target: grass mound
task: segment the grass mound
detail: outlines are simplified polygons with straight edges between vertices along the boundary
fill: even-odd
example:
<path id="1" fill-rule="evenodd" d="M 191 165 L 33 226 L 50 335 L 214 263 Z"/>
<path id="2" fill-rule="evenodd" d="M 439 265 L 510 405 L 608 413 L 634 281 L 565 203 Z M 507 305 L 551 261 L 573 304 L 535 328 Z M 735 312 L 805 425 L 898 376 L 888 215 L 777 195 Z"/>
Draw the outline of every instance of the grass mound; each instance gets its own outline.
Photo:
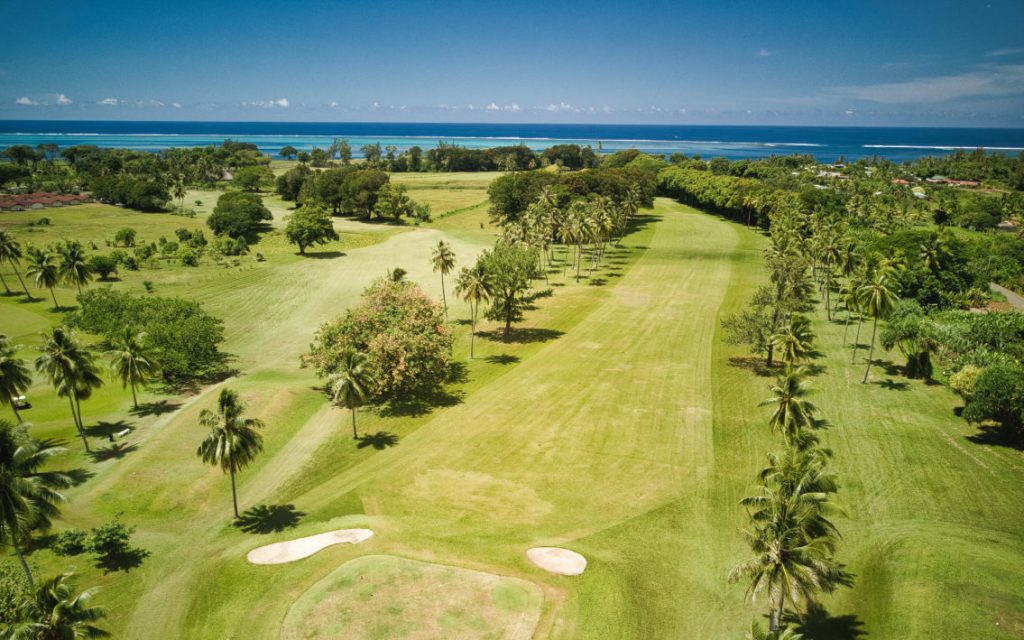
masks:
<path id="1" fill-rule="evenodd" d="M 540 616 L 542 597 L 539 587 L 523 580 L 448 566 L 421 562 L 385 555 L 373 555 L 358 558 L 347 562 L 315 584 L 296 601 L 285 618 L 280 637 L 284 640 L 310 640 L 343 637 L 351 640 L 390 639 L 425 640 L 442 637 L 453 640 L 527 640 L 531 638 Z"/>

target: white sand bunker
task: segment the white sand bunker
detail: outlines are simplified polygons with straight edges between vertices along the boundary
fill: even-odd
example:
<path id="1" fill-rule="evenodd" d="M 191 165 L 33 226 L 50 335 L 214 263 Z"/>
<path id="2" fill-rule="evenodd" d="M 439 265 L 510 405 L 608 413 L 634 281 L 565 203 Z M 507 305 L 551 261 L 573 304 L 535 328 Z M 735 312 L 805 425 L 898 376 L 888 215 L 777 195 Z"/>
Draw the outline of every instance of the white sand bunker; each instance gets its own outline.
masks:
<path id="1" fill-rule="evenodd" d="M 365 541 L 373 536 L 373 532 L 368 529 L 340 529 L 329 532 L 288 541 L 280 542 L 256 548 L 250 551 L 247 555 L 248 562 L 261 565 L 286 563 L 308 557 L 327 547 L 338 544 L 355 544 Z"/>
<path id="2" fill-rule="evenodd" d="M 554 547 L 536 547 L 527 550 L 527 556 L 532 563 L 545 570 L 560 575 L 573 576 L 582 574 L 586 568 L 587 562 L 586 558 L 580 554 L 567 549 Z"/>

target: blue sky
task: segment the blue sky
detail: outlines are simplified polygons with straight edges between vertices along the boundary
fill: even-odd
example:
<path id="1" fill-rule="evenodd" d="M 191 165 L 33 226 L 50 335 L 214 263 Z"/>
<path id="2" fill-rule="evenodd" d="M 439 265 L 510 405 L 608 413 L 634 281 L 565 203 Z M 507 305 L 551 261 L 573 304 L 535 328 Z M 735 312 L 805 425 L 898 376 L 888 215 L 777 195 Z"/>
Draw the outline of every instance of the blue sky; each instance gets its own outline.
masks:
<path id="1" fill-rule="evenodd" d="M 1024 127 L 1024 3 L 1019 0 L 796 2 L 645 2 L 486 2 L 240 2 L 59 0 L 4 0 L 0 13 L 0 118 L 179 120 L 400 121 L 997 126 Z"/>

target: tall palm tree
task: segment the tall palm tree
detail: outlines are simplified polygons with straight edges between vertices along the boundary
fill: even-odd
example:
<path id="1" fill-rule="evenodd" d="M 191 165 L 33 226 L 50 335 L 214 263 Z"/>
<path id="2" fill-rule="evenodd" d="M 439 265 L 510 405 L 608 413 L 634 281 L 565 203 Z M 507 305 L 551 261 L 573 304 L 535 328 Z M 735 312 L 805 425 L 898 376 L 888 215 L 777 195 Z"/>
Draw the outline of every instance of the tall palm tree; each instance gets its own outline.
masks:
<path id="1" fill-rule="evenodd" d="M 872 336 L 867 364 L 862 383 L 866 383 L 869 375 L 877 330 L 877 323 L 880 318 L 885 318 L 892 312 L 898 299 L 898 295 L 890 282 L 888 273 L 884 271 L 879 271 L 872 280 L 862 285 L 858 290 L 858 294 L 863 311 L 873 319 Z"/>
<path id="2" fill-rule="evenodd" d="M 87 284 L 91 281 L 94 272 L 86 259 L 82 245 L 76 241 L 66 241 L 57 247 L 58 272 L 61 279 L 65 284 L 75 284 L 79 295 L 82 291 L 82 285 Z"/>
<path id="3" fill-rule="evenodd" d="M 372 380 L 369 369 L 369 360 L 367 355 L 353 350 L 347 350 L 342 356 L 339 369 L 330 379 L 330 385 L 333 402 L 351 411 L 353 439 L 358 439 L 358 434 L 356 426 L 356 410 L 365 404 L 371 391 Z"/>
<path id="4" fill-rule="evenodd" d="M 9 231 L 4 230 L 0 230 L 0 266 L 5 259 L 10 263 L 29 300 L 33 299 L 31 294 L 22 278 L 18 268 L 22 254 L 21 244 L 13 236 Z"/>
<path id="5" fill-rule="evenodd" d="M 210 432 L 197 449 L 197 455 L 203 462 L 220 467 L 223 472 L 230 474 L 232 490 L 234 517 L 239 518 L 236 483 L 235 477 L 237 472 L 249 465 L 263 449 L 263 439 L 258 430 L 264 426 L 260 419 L 243 417 L 244 405 L 239 399 L 235 391 L 225 388 L 219 394 L 217 412 L 204 409 L 199 416 L 200 425 L 209 428 Z"/>
<path id="6" fill-rule="evenodd" d="M 64 453 L 64 449 L 39 443 L 24 434 L 20 434 L 8 423 L 0 420 L 0 541 L 11 544 L 26 574 L 29 584 L 33 585 L 33 577 L 21 550 L 21 542 L 32 530 L 49 528 L 50 519 L 59 515 L 58 504 L 64 501 L 64 496 L 57 490 L 71 486 L 71 479 L 60 471 L 39 471 L 51 457 Z"/>
<path id="7" fill-rule="evenodd" d="M 797 314 L 792 314 L 782 331 L 771 337 L 773 349 L 778 351 L 783 362 L 790 366 L 806 359 L 813 350 L 814 335 L 810 327 L 810 320 L 805 316 Z"/>
<path id="8" fill-rule="evenodd" d="M 471 312 L 471 349 L 470 358 L 473 359 L 474 355 L 475 330 L 480 302 L 488 302 L 491 297 L 491 285 L 489 276 L 483 266 L 479 263 L 470 268 L 463 268 L 456 283 L 456 293 L 461 296 L 463 300 L 470 304 Z"/>
<path id="9" fill-rule="evenodd" d="M 111 358 L 111 364 L 115 374 L 122 384 L 122 389 L 130 385 L 134 407 L 138 408 L 136 389 L 138 385 L 148 383 L 157 372 L 158 368 L 156 351 L 148 344 L 146 332 L 136 333 L 126 326 L 121 335 L 112 341 L 112 347 L 109 351 Z"/>
<path id="10" fill-rule="evenodd" d="M 817 410 L 816 406 L 807 399 L 811 391 L 806 369 L 787 366 L 784 372 L 778 376 L 775 383 L 770 386 L 771 397 L 761 402 L 759 406 L 770 406 L 774 408 L 769 420 L 769 425 L 773 432 L 781 432 L 789 445 L 800 444 L 805 440 L 804 433 L 814 427 L 814 416 Z"/>
<path id="11" fill-rule="evenodd" d="M 10 339 L 5 334 L 0 334 L 0 404 L 10 404 L 20 425 L 22 420 L 16 404 L 14 398 L 23 394 L 31 384 L 31 376 L 24 360 L 16 356 L 19 347 L 11 343 Z"/>
<path id="12" fill-rule="evenodd" d="M 28 267 L 25 274 L 34 280 L 34 285 L 38 288 L 48 288 L 53 299 L 55 309 L 59 309 L 59 305 L 55 296 L 54 288 L 59 282 L 59 271 L 51 254 L 36 247 L 30 247 L 28 251 Z"/>
<path id="13" fill-rule="evenodd" d="M 444 277 L 455 268 L 456 262 L 455 255 L 450 246 L 442 240 L 438 244 L 433 253 L 431 260 L 434 272 L 440 272 L 441 276 L 442 293 L 445 312 L 447 318 L 447 306 Z"/>
<path id="14" fill-rule="evenodd" d="M 76 595 L 72 582 L 73 572 L 56 575 L 40 583 L 18 609 L 18 621 L 14 623 L 5 637 L 11 640 L 85 640 L 109 637 L 109 633 L 95 624 L 105 617 L 105 609 L 90 605 L 95 590 L 86 590 Z"/>
<path id="15" fill-rule="evenodd" d="M 80 399 L 88 398 L 92 389 L 102 386 L 102 380 L 98 374 L 92 353 L 77 342 L 70 330 L 62 327 L 56 327 L 48 332 L 43 332 L 44 344 L 37 349 L 42 353 L 35 361 L 36 371 L 45 374 L 59 396 L 68 398 L 74 422 L 87 452 L 90 450 L 81 415 Z"/>

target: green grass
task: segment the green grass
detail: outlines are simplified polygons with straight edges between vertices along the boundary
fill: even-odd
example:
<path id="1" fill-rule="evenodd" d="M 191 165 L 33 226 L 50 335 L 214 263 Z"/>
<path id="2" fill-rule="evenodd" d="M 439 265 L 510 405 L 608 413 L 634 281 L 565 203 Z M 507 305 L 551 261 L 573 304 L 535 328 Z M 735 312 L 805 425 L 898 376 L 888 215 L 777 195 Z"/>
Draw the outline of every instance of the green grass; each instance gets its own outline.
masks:
<path id="1" fill-rule="evenodd" d="M 536 638 L 735 638 L 764 607 L 743 602 L 743 587 L 724 580 L 731 566 L 745 558 L 739 500 L 749 492 L 766 453 L 780 446 L 764 425 L 767 381 L 744 366 L 744 350 L 721 344 L 720 315 L 739 309 L 762 279 L 761 235 L 663 199 L 592 277 L 577 284 L 555 268 L 550 276 L 554 294 L 529 311 L 514 343 L 478 338 L 476 360 L 468 361 L 468 326 L 457 324 L 454 355 L 467 369 L 441 406 L 361 411 L 360 432 L 392 434 L 397 445 L 358 448 L 347 434 L 346 415 L 329 407 L 298 359 L 319 323 L 343 311 L 373 278 L 398 265 L 438 299 L 440 282 L 429 266 L 429 253 L 440 238 L 452 243 L 461 267 L 494 240 L 482 204 L 418 228 L 341 221 L 344 256 L 301 259 L 266 236 L 266 262 L 196 270 L 174 267 L 153 271 L 158 293 L 194 297 L 226 321 L 227 345 L 243 375 L 229 381 L 267 425 L 266 453 L 238 477 L 242 506 L 289 503 L 304 514 L 296 527 L 265 535 L 246 534 L 231 526 L 228 478 L 197 461 L 198 412 L 212 405 L 219 385 L 175 400 L 176 410 L 159 416 L 131 417 L 127 392 L 109 386 L 83 405 L 88 422 L 125 420 L 136 429 L 124 457 L 95 463 L 81 456 L 73 440 L 65 464 L 87 466 L 96 476 L 70 493 L 63 524 L 88 527 L 121 513 L 151 556 L 129 574 L 95 571 L 86 558 L 62 559 L 41 548 L 30 559 L 41 571 L 77 567 L 83 584 L 103 586 L 99 599 L 111 612 L 108 625 L 118 637 L 278 638 L 283 624 L 292 628 L 335 591 L 362 598 L 355 573 L 409 594 L 350 609 L 360 637 L 394 637 L 400 620 L 477 630 L 478 611 L 439 612 L 429 607 L 448 601 L 445 589 L 425 589 L 421 578 L 401 577 L 408 562 L 421 571 L 472 572 L 449 600 L 471 598 L 480 576 L 531 583 L 544 595 Z M 855 586 L 825 601 L 834 625 L 856 626 L 877 638 L 1024 637 L 1020 518 L 1023 508 L 1021 453 L 967 440 L 974 430 L 953 414 L 957 399 L 942 387 L 907 382 L 878 368 L 873 378 L 893 383 L 859 385 L 860 369 L 841 348 L 842 326 L 815 319 L 825 373 L 816 377 L 817 402 L 833 425 L 824 435 L 842 482 L 841 558 L 858 578 Z M 370 526 L 377 535 L 361 545 L 339 545 L 288 565 L 252 566 L 243 559 L 248 550 L 267 543 L 351 526 Z M 577 579 L 549 575 L 525 560 L 527 547 L 563 545 L 588 557 L 588 571 Z M 57 319 L 42 302 L 25 304 L 2 298 L 0 329 L 26 339 Z M 34 430 L 41 436 L 70 437 L 62 405 L 40 385 L 32 390 Z M 490 615 L 535 602 L 514 589 L 492 592 Z M 114 215 L 94 232 L 102 238 L 124 222 Z M 467 309 L 449 296 L 452 320 L 466 319 Z M 133 274 L 117 287 L 139 287 Z"/>

